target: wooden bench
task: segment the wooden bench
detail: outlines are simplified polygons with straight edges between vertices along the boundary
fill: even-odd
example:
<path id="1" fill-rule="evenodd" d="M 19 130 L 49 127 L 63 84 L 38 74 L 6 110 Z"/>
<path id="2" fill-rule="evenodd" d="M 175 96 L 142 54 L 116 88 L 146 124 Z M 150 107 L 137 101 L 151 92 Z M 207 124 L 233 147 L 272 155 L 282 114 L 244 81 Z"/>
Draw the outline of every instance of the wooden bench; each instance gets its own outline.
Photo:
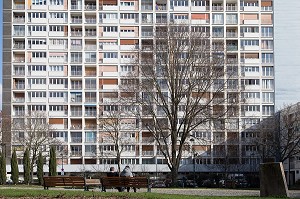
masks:
<path id="1" fill-rule="evenodd" d="M 84 190 L 88 191 L 89 189 L 89 187 L 99 187 L 100 190 L 101 188 L 101 184 L 100 179 L 85 179 L 85 183 L 86 189 Z"/>
<path id="2" fill-rule="evenodd" d="M 126 187 L 145 188 L 147 188 L 147 192 L 151 192 L 151 187 L 149 179 L 146 177 L 102 177 L 101 179 L 102 191 L 104 191 L 105 192 L 107 188 Z"/>
<path id="3" fill-rule="evenodd" d="M 50 176 L 48 177 L 44 177 L 44 189 L 49 189 L 49 187 L 58 187 L 56 186 L 70 187 L 74 188 L 77 187 L 81 187 L 85 189 L 83 190 L 87 190 L 85 181 L 84 177 L 72 176 Z"/>

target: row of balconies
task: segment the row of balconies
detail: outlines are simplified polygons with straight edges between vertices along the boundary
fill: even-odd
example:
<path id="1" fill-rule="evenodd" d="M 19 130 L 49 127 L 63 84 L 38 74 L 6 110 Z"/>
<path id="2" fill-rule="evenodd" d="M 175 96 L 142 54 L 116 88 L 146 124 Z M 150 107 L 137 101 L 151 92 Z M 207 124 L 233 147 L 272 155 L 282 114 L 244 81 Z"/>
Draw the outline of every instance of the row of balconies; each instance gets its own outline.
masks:
<path id="1" fill-rule="evenodd" d="M 90 11 L 97 11 L 97 7 L 100 10 L 107 10 L 112 11 L 112 10 L 116 11 L 120 9 L 121 10 L 138 10 L 138 9 L 137 5 L 128 6 L 108 5 L 102 5 L 98 6 L 95 4 L 88 4 L 84 5 L 71 5 L 69 10 L 73 10 L 77 11 L 81 10 Z M 234 3 L 229 3 L 225 6 L 221 3 L 215 4 L 213 3 L 211 7 L 212 12 L 213 11 L 236 11 L 238 10 L 238 6 Z M 155 6 L 151 5 L 152 4 L 145 5 L 141 5 L 141 10 L 144 11 L 153 11 L 154 8 L 157 12 L 162 11 L 166 11 L 168 8 L 167 4 L 160 4 L 158 1 Z M 258 5 L 254 6 L 242 6 L 240 7 L 240 11 L 260 11 L 258 10 L 265 11 L 272 11 L 274 7 L 270 6 L 263 6 L 259 7 Z M 34 10 L 35 9 L 39 9 L 60 10 L 66 10 L 65 6 L 63 5 L 32 5 L 31 4 L 30 9 Z M 202 6 L 190 5 L 191 11 L 208 11 L 210 10 L 210 6 L 204 5 Z M 180 11 L 189 10 L 189 6 L 171 6 L 171 9 L 175 11 L 179 10 Z M 17 10 L 25 10 L 25 4 L 15 4 L 14 3 L 13 8 Z"/>

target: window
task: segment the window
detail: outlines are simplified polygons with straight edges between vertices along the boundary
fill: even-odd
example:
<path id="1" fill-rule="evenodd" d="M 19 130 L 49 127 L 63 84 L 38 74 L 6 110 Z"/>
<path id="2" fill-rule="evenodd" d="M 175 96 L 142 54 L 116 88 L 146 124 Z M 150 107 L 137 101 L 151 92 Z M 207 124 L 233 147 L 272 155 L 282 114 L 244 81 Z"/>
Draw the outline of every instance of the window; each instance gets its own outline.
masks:
<path id="1" fill-rule="evenodd" d="M 49 68 L 50 71 L 63 71 L 64 70 L 64 66 L 60 65 L 50 65 Z"/>
<path id="2" fill-rule="evenodd" d="M 260 80 L 258 79 L 242 79 L 241 81 L 241 85 L 259 85 L 260 84 Z"/>
<path id="3" fill-rule="evenodd" d="M 188 6 L 188 0 L 171 0 L 170 3 L 171 6 Z"/>
<path id="4" fill-rule="evenodd" d="M 269 50 L 273 50 L 273 40 L 262 40 L 261 43 L 261 48 L 264 49 Z"/>
<path id="5" fill-rule="evenodd" d="M 272 106 L 268 105 L 263 105 L 262 108 L 262 114 L 264 115 L 268 115 L 269 116 L 274 114 L 274 106 L 270 105 Z"/>
<path id="6" fill-rule="evenodd" d="M 64 83 L 68 81 L 65 79 L 60 79 L 54 78 L 56 79 L 49 79 L 49 84 L 54 84 L 58 85 L 59 84 L 66 84 Z"/>
<path id="7" fill-rule="evenodd" d="M 271 67 L 264 67 L 262 68 L 263 72 L 263 76 L 272 76 L 270 77 L 274 76 L 274 70 L 273 66 L 269 66 Z"/>
<path id="8" fill-rule="evenodd" d="M 62 26 L 51 25 L 50 24 L 49 31 L 60 32 L 64 32 L 64 26 Z"/>
<path id="9" fill-rule="evenodd" d="M 244 92 L 242 93 L 241 94 L 241 98 L 244 99 L 260 99 L 260 93 L 258 92 Z"/>
<path id="10" fill-rule="evenodd" d="M 72 52 L 71 55 L 71 62 L 82 62 L 82 53 L 80 52 Z"/>
<path id="11" fill-rule="evenodd" d="M 274 103 L 274 93 L 272 92 L 263 92 L 262 94 L 262 98 L 264 103 Z"/>
<path id="12" fill-rule="evenodd" d="M 46 52 L 32 52 L 32 57 L 35 58 L 46 58 Z"/>
<path id="13" fill-rule="evenodd" d="M 46 18 L 46 13 L 44 12 L 38 13 L 40 12 L 36 12 L 34 13 L 28 13 L 28 17 L 31 18 Z"/>
<path id="14" fill-rule="evenodd" d="M 260 106 L 258 105 L 244 105 L 242 106 L 241 107 L 242 111 L 255 112 L 260 111 Z"/>
<path id="15" fill-rule="evenodd" d="M 28 27 L 29 31 L 29 32 L 34 31 L 47 31 L 47 30 L 46 26 L 38 25 L 34 26 L 30 26 Z"/>
<path id="16" fill-rule="evenodd" d="M 105 105 L 104 107 L 104 111 L 110 111 L 108 112 L 114 111 L 118 111 L 118 106 L 116 105 Z"/>
<path id="17" fill-rule="evenodd" d="M 134 2 L 130 2 L 122 1 L 120 3 L 121 6 L 134 6 Z"/>
<path id="18" fill-rule="evenodd" d="M 257 66 L 245 66 L 241 68 L 242 72 L 249 72 L 247 73 L 252 72 L 252 73 L 255 72 L 259 72 L 259 67 Z"/>
<path id="19" fill-rule="evenodd" d="M 273 63 L 273 53 L 262 53 L 262 63 Z"/>
<path id="20" fill-rule="evenodd" d="M 64 5 L 64 0 L 49 0 L 49 5 Z"/>
<path id="21" fill-rule="evenodd" d="M 67 93 L 65 92 L 49 92 L 49 97 L 52 98 L 60 98 L 67 97 Z"/>
<path id="22" fill-rule="evenodd" d="M 28 39 L 28 44 L 31 45 L 31 44 L 34 45 L 46 45 L 47 43 L 46 44 L 46 39 L 30 39 L 29 41 Z"/>
<path id="23" fill-rule="evenodd" d="M 46 92 L 30 92 L 28 93 L 30 97 L 35 98 L 46 98 Z"/>
<path id="24" fill-rule="evenodd" d="M 134 71 L 134 66 L 132 65 L 122 65 L 121 68 L 121 72 L 129 72 Z"/>
<path id="25" fill-rule="evenodd" d="M 259 40 L 241 40 L 241 47 L 248 46 L 259 46 Z"/>
<path id="26" fill-rule="evenodd" d="M 54 18 L 61 19 L 67 18 L 67 13 L 50 13 L 50 18 Z"/>
<path id="27" fill-rule="evenodd" d="M 274 89 L 274 80 L 264 79 L 262 81 L 262 88 L 265 89 Z"/>
<path id="28" fill-rule="evenodd" d="M 29 65 L 28 68 L 29 71 L 46 71 L 46 66 L 44 65 Z"/>
<path id="29" fill-rule="evenodd" d="M 33 79 L 28 79 L 28 83 L 31 84 L 46 84 L 46 79 L 44 78 L 35 78 Z"/>
<path id="30" fill-rule="evenodd" d="M 46 111 L 46 105 L 29 105 L 28 108 L 29 111 Z"/>
<path id="31" fill-rule="evenodd" d="M 118 58 L 118 53 L 116 52 L 108 52 L 104 53 L 104 58 Z"/>
<path id="32" fill-rule="evenodd" d="M 46 0 L 32 0 L 32 3 L 30 4 L 35 5 L 47 5 L 46 1 L 47 2 Z"/>
<path id="33" fill-rule="evenodd" d="M 120 16 L 121 19 L 133 19 L 138 18 L 138 15 L 133 13 L 121 13 Z"/>
<path id="34" fill-rule="evenodd" d="M 214 24 L 223 24 L 223 14 L 212 14 L 213 25 Z"/>
<path id="35" fill-rule="evenodd" d="M 118 32 L 118 27 L 116 26 L 104 26 L 103 28 L 103 32 Z"/>
<path id="36" fill-rule="evenodd" d="M 273 27 L 261 27 L 261 36 L 264 37 L 273 37 Z"/>
<path id="37" fill-rule="evenodd" d="M 116 13 L 100 13 L 99 18 L 102 19 L 102 18 L 105 19 L 118 19 L 118 14 Z"/>
<path id="38" fill-rule="evenodd" d="M 66 45 L 68 43 L 66 39 L 50 39 L 49 41 L 50 45 Z"/>
<path id="39" fill-rule="evenodd" d="M 192 0 L 192 6 L 209 6 L 209 3 L 205 0 Z"/>

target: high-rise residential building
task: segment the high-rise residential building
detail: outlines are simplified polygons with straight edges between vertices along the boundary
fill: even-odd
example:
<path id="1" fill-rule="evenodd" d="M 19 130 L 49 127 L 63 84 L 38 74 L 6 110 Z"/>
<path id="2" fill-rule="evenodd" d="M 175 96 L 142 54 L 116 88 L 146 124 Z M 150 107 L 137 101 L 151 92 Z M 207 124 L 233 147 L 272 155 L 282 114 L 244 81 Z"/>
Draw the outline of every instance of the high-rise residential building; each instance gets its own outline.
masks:
<path id="1" fill-rule="evenodd" d="M 128 62 L 132 57 L 132 51 L 137 51 L 142 44 L 153 38 L 153 31 L 159 24 L 171 22 L 183 22 L 191 27 L 200 26 L 209 32 L 209 38 L 212 44 L 219 42 L 226 47 L 226 60 L 230 60 L 231 66 L 224 66 L 233 72 L 232 81 L 228 81 L 227 89 L 235 89 L 240 95 L 236 102 L 237 108 L 231 116 L 235 122 L 230 128 L 211 132 L 195 132 L 199 137 L 205 136 L 213 142 L 207 147 L 198 147 L 199 152 L 196 158 L 189 152 L 182 157 L 180 171 L 212 172 L 219 171 L 221 167 L 211 166 L 228 163 L 222 152 L 227 151 L 230 157 L 234 157 L 236 164 L 246 165 L 235 171 L 254 169 L 260 160 L 257 147 L 250 141 L 254 137 L 258 137 L 258 132 L 249 127 L 259 123 L 263 118 L 274 114 L 273 10 L 273 0 L 267 0 L 71 0 L 4 0 L 3 5 L 3 115 L 10 115 L 14 123 L 22 123 L 25 116 L 32 111 L 45 112 L 47 121 L 55 130 L 54 136 L 63 142 L 57 147 L 64 150 L 64 154 L 58 157 L 58 168 L 63 167 L 65 172 L 77 172 L 85 170 L 108 171 L 109 166 L 115 164 L 115 157 L 111 154 L 115 147 L 108 141 L 100 138 L 98 119 L 103 111 L 114 110 L 113 102 L 116 100 L 118 85 L 123 74 L 134 69 Z M 133 143 L 128 145 L 121 158 L 121 163 L 131 165 L 135 172 L 168 172 L 168 168 L 147 133 L 142 133 L 141 122 L 131 118 L 126 125 L 133 127 L 124 134 Z M 3 137 L 8 156 L 14 148 L 21 154 L 25 151 L 15 140 L 14 132 L 7 131 Z"/>

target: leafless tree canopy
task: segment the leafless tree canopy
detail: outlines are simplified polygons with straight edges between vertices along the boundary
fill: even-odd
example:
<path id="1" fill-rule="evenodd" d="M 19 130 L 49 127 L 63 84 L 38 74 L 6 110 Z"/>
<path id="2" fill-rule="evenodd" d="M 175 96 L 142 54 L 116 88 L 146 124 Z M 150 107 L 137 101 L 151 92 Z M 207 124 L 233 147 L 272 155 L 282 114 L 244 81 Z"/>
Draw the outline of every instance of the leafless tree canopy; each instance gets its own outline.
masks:
<path id="1" fill-rule="evenodd" d="M 12 122 L 13 137 L 13 141 L 15 145 L 22 145 L 25 151 L 26 147 L 30 152 L 31 156 L 31 180 L 33 173 L 33 168 L 36 164 L 37 154 L 38 156 L 39 151 L 44 151 L 52 145 L 59 145 L 60 141 L 52 137 L 52 133 L 54 130 L 48 122 L 46 117 L 44 113 L 36 112 L 31 112 L 20 120 L 16 120 Z"/>
<path id="2" fill-rule="evenodd" d="M 259 147 L 261 155 L 263 160 L 271 159 L 282 162 L 290 158 L 300 154 L 300 133 L 299 129 L 300 123 L 300 105 L 297 104 L 292 106 L 287 106 L 282 110 L 278 112 L 271 117 L 265 119 L 259 124 L 258 128 L 260 133 L 260 137 L 254 141 Z"/>
<path id="3" fill-rule="evenodd" d="M 125 84 L 121 86 L 122 92 L 133 93 L 135 97 L 132 103 L 138 104 L 140 108 L 137 113 L 141 120 L 142 128 L 150 131 L 155 139 L 158 149 L 164 156 L 173 175 L 177 173 L 182 154 L 192 137 L 192 132 L 198 128 L 203 128 L 211 130 L 214 128 L 225 128 L 225 116 L 230 103 L 226 98 L 224 91 L 229 75 L 226 75 L 224 67 L 226 54 L 222 41 L 217 47 L 212 45 L 208 34 L 199 27 L 192 28 L 183 24 L 179 25 L 171 24 L 172 25 L 157 26 L 154 32 L 154 39 L 142 42 L 142 47 L 139 52 L 139 57 L 134 63 L 136 70 L 125 78 L 130 79 L 130 84 Z M 125 102 L 133 99 L 128 100 L 127 96 L 122 98 Z"/>
<path id="4" fill-rule="evenodd" d="M 123 152 L 129 147 L 135 147 L 134 142 L 133 143 L 127 135 L 124 135 L 128 133 L 128 127 L 126 124 L 130 119 L 129 117 L 128 119 L 128 114 L 125 114 L 123 107 L 120 103 L 116 103 L 114 106 L 116 107 L 114 111 L 107 112 L 107 114 L 102 115 L 99 120 L 98 122 L 101 130 L 101 137 L 102 141 L 100 142 L 105 142 L 106 144 L 110 144 L 113 146 L 114 150 L 111 151 L 111 154 L 106 154 L 104 155 L 115 156 L 116 158 L 116 162 L 118 166 L 118 170 L 120 173 L 121 169 L 121 157 Z"/>

